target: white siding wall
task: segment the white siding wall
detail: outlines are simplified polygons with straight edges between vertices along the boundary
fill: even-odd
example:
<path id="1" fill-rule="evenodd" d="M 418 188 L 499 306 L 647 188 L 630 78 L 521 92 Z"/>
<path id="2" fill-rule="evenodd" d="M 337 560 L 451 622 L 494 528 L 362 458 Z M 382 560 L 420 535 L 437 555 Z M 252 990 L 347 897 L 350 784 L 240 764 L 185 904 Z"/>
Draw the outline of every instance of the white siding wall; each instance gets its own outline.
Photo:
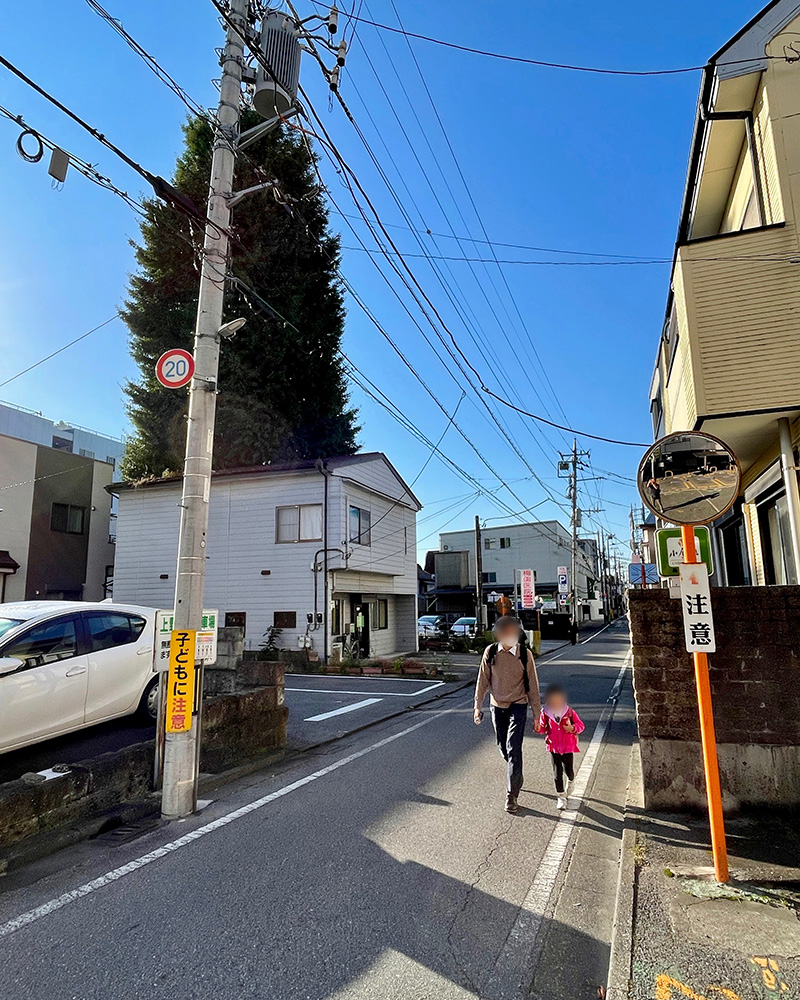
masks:
<path id="1" fill-rule="evenodd" d="M 17 485 L 0 493 L 2 511 L 0 515 L 0 549 L 8 550 L 10 555 L 21 565 L 16 574 L 7 577 L 5 596 L 7 602 L 25 600 L 25 592 L 32 507 L 37 448 L 35 444 L 0 435 L 0 485 L 7 486 L 19 483 L 25 485 Z"/>
<path id="2" fill-rule="evenodd" d="M 314 557 L 324 541 L 276 543 L 276 508 L 284 505 L 323 503 L 323 477 L 315 471 L 214 479 L 210 495 L 205 604 L 225 612 L 247 613 L 246 645 L 256 649 L 278 611 L 296 611 L 297 629 L 283 631 L 280 642 L 284 648 L 298 648 L 298 637 L 306 633 L 306 615 L 314 611 Z M 337 594 L 362 593 L 401 594 L 417 599 L 415 510 L 372 493 L 367 487 L 343 480 L 338 473 L 371 481 L 408 500 L 396 477 L 387 468 L 384 476 L 368 461 L 344 465 L 329 480 L 329 546 L 337 547 L 347 539 L 346 520 L 349 501 L 372 511 L 373 545 L 354 545 L 349 571 L 343 569 L 343 559 L 331 553 L 329 563 Z M 173 605 L 179 519 L 179 484 L 122 491 L 120 498 L 113 599 L 167 609 Z M 390 609 L 391 633 L 393 653 L 402 632 L 401 649 L 415 649 L 416 627 L 395 624 L 395 613 Z M 324 608 L 323 575 L 318 573 L 318 611 Z M 311 632 L 316 652 L 323 653 L 323 632 Z"/>

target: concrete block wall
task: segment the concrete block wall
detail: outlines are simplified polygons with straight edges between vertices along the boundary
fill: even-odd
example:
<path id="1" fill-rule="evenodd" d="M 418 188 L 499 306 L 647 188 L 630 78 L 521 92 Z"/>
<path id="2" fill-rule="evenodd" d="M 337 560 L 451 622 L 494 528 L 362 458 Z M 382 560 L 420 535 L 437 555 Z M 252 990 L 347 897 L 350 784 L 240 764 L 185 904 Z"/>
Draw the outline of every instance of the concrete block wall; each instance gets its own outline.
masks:
<path id="1" fill-rule="evenodd" d="M 724 806 L 729 812 L 748 805 L 800 806 L 800 587 L 711 588 L 718 650 L 709 659 Z M 685 648 L 680 600 L 671 599 L 666 590 L 634 591 L 629 593 L 634 677 L 646 806 L 655 809 L 704 808 L 705 796 L 693 660 Z"/>

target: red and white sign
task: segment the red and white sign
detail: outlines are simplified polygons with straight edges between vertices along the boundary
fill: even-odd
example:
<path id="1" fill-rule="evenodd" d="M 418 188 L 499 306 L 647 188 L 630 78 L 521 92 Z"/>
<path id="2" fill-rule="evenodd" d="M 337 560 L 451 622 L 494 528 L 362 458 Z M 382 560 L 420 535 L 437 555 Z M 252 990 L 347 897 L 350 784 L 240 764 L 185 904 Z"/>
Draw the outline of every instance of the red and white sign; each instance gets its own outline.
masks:
<path id="1" fill-rule="evenodd" d="M 520 571 L 521 581 L 521 603 L 523 609 L 533 609 L 535 606 L 535 577 L 534 570 L 530 569 L 525 569 Z"/>
<path id="2" fill-rule="evenodd" d="M 171 349 L 162 354 L 155 366 L 156 377 L 161 384 L 168 388 L 181 388 L 190 382 L 194 374 L 194 359 L 190 353 L 182 349 Z"/>

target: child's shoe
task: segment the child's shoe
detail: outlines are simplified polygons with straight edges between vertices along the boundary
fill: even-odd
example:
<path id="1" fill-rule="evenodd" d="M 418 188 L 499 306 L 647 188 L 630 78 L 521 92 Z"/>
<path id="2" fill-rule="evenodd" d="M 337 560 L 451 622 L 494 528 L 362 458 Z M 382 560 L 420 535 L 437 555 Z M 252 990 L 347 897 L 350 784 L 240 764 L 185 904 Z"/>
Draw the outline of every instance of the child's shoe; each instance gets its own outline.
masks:
<path id="1" fill-rule="evenodd" d="M 564 795 L 559 795 L 557 799 L 557 810 L 562 811 L 566 809 L 567 805 L 567 801 Z"/>

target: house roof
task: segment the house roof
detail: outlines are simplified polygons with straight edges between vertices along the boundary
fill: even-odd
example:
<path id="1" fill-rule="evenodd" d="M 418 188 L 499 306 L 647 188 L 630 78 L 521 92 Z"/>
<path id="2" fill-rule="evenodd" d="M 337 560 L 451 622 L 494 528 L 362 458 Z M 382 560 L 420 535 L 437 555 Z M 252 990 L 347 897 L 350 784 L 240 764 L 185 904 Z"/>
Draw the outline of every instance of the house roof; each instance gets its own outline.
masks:
<path id="1" fill-rule="evenodd" d="M 320 461 L 331 471 L 375 460 L 382 460 L 395 477 L 409 499 L 421 509 L 422 504 L 384 453 L 378 451 L 360 453 L 349 455 L 332 456 L 322 459 L 299 459 L 287 462 L 229 468 L 212 471 L 212 479 L 219 479 L 229 477 L 263 477 L 294 472 L 311 472 L 318 471 Z M 147 488 L 173 485 L 182 481 L 181 473 L 137 482 L 114 482 L 105 488 L 111 494 Z"/>

